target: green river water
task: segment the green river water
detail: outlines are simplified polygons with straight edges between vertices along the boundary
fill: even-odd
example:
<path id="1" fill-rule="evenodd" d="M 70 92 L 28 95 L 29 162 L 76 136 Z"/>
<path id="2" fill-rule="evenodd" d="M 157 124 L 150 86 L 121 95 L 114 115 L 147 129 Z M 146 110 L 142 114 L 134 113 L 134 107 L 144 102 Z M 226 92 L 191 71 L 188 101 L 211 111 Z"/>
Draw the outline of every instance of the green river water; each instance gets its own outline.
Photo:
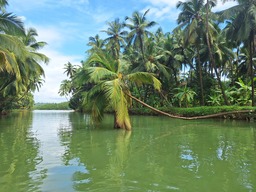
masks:
<path id="1" fill-rule="evenodd" d="M 4 117 L 0 117 L 0 192 L 71 192 L 75 191 L 104 192 L 134 191 L 143 192 L 170 191 L 193 192 L 241 192 L 246 191 L 251 192 L 256 191 L 256 123 L 250 122 L 211 119 L 213 120 L 188 121 L 171 119 L 167 117 L 137 116 L 132 116 L 133 132 L 128 132 L 113 129 L 113 116 L 106 116 L 103 123 L 96 126 L 92 126 L 89 116 L 68 111 L 35 111 L 18 113 Z"/>

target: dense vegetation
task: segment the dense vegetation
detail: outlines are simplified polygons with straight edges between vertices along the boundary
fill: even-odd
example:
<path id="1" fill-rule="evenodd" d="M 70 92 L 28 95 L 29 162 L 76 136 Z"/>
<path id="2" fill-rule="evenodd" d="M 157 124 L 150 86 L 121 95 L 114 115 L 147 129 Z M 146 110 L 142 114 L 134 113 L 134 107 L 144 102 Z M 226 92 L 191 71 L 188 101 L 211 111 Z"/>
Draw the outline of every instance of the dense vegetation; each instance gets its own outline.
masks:
<path id="1" fill-rule="evenodd" d="M 68 110 L 70 109 L 69 104 L 68 102 L 63 102 L 59 103 L 36 103 L 33 108 L 33 110 Z"/>
<path id="2" fill-rule="evenodd" d="M 88 46 L 92 47 L 88 51 L 87 60 L 82 62 L 82 66 L 75 66 L 70 63 L 65 64 L 65 69 L 68 79 L 63 81 L 60 87 L 60 95 L 70 96 L 70 107 L 76 110 L 90 110 L 96 120 L 100 120 L 105 110 L 115 110 L 115 127 L 130 129 L 128 110 L 132 105 L 136 108 L 141 107 L 136 103 L 131 104 L 131 97 L 134 96 L 154 107 L 183 107 L 232 105 L 241 106 L 254 106 L 255 56 L 256 6 L 255 0 L 237 0 L 238 5 L 217 13 L 212 12 L 212 8 L 216 5 L 216 0 L 189 0 L 177 3 L 177 8 L 181 11 L 177 20 L 178 26 L 171 32 L 163 32 L 160 26 L 155 32 L 148 30 L 158 24 L 154 21 L 149 21 L 146 17 L 149 10 L 142 14 L 136 11 L 130 17 L 128 16 L 122 21 L 118 18 L 113 21 L 107 22 L 108 28 L 102 32 L 109 36 L 102 40 L 98 34 L 89 38 Z"/>
<path id="3" fill-rule="evenodd" d="M 44 75 L 44 71 L 40 64 L 48 62 L 48 57 L 43 54 L 39 53 L 38 50 L 47 44 L 44 42 L 37 42 L 36 38 L 37 34 L 36 30 L 33 28 L 25 29 L 24 25 L 20 18 L 11 13 L 6 12 L 5 8 L 8 4 L 7 0 L 0 0 L 0 39 L 1 43 L 0 48 L 0 114 L 4 113 L 10 109 L 19 108 L 31 108 L 34 103 L 33 96 L 32 92 L 39 88 L 42 83 L 42 78 Z"/>

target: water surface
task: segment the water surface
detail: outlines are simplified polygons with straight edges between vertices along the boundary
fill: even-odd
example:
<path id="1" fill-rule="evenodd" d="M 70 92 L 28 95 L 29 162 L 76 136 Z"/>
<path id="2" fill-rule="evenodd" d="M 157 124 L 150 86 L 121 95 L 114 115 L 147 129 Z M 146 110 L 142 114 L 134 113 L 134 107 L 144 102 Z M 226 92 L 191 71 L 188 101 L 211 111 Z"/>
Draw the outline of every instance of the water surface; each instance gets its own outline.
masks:
<path id="1" fill-rule="evenodd" d="M 0 191 L 6 192 L 27 191 L 61 192 L 84 191 L 110 191 L 145 191 L 149 192 L 156 191 L 213 191 L 230 191 L 234 192 L 249 191 L 256 191 L 256 124 L 240 121 L 207 120 L 193 121 L 176 120 L 164 117 L 132 116 L 133 132 L 128 132 L 112 129 L 114 119 L 108 115 L 101 125 L 92 125 L 89 116 L 68 111 L 36 111 L 31 112 L 16 113 L 10 116 L 0 118 Z"/>

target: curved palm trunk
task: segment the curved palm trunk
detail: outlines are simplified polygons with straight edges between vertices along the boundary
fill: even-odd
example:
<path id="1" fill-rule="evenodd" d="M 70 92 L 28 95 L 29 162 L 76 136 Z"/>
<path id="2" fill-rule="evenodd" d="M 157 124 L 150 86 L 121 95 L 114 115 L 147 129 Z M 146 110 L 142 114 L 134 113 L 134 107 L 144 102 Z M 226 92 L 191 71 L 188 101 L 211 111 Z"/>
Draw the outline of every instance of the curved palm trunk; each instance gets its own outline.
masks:
<path id="1" fill-rule="evenodd" d="M 210 118 L 223 116 L 225 115 L 241 113 L 245 113 L 254 112 L 251 110 L 246 110 L 236 111 L 226 112 L 214 114 L 202 116 L 188 117 L 178 116 L 167 113 L 157 109 L 147 104 L 142 101 L 131 95 L 127 94 L 129 97 L 138 102 L 142 105 L 161 115 L 167 116 L 173 118 L 181 119 L 185 120 L 189 120 L 204 119 Z"/>

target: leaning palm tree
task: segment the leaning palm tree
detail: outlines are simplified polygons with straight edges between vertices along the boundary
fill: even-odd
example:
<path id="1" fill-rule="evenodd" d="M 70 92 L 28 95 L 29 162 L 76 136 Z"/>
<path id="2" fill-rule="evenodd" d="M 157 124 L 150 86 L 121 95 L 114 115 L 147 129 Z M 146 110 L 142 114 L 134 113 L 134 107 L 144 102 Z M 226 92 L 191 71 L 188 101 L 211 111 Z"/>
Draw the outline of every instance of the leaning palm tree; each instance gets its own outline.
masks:
<path id="1" fill-rule="evenodd" d="M 0 43 L 1 41 L 0 50 L 0 69 L 1 71 L 5 71 L 8 73 L 16 74 L 17 78 L 19 78 L 20 74 L 18 68 L 18 64 L 15 59 L 15 56 L 17 56 L 24 59 L 25 52 L 26 52 L 24 44 L 20 41 L 19 37 L 25 35 L 25 32 L 22 21 L 17 17 L 13 14 L 4 12 L 0 13 Z"/>
<path id="2" fill-rule="evenodd" d="M 8 103 L 12 103 L 16 102 L 20 100 L 29 93 L 34 91 L 39 88 L 42 82 L 41 77 L 44 77 L 44 71 L 41 65 L 41 62 L 47 63 L 49 60 L 49 58 L 43 54 L 38 52 L 38 49 L 42 48 L 46 43 L 44 42 L 37 42 L 36 39 L 37 34 L 35 29 L 28 29 L 24 36 L 18 37 L 16 39 L 19 44 L 22 45 L 22 49 L 23 54 L 21 56 L 16 52 L 12 53 L 12 58 L 14 62 L 10 64 L 16 63 L 15 67 L 11 68 L 10 67 L 10 71 L 6 70 L 2 70 L 1 74 L 0 83 L 0 96 L 2 97 L 1 101 L 8 101 Z"/>
<path id="3" fill-rule="evenodd" d="M 84 65 L 82 70 L 76 74 L 75 81 L 79 82 L 82 86 L 86 83 L 93 85 L 89 90 L 83 93 L 84 97 L 84 101 L 85 107 L 89 108 L 92 114 L 93 119 L 98 121 L 102 119 L 104 111 L 107 109 L 114 110 L 114 127 L 129 130 L 131 130 L 131 126 L 129 114 L 128 110 L 132 103 L 131 99 L 130 86 L 135 84 L 139 86 L 143 84 L 148 84 L 153 85 L 155 89 L 160 90 L 161 84 L 160 82 L 153 74 L 145 72 L 141 72 L 127 73 L 129 65 L 123 60 L 119 61 L 115 60 L 112 56 L 105 52 L 101 51 L 97 51 L 90 56 Z"/>

